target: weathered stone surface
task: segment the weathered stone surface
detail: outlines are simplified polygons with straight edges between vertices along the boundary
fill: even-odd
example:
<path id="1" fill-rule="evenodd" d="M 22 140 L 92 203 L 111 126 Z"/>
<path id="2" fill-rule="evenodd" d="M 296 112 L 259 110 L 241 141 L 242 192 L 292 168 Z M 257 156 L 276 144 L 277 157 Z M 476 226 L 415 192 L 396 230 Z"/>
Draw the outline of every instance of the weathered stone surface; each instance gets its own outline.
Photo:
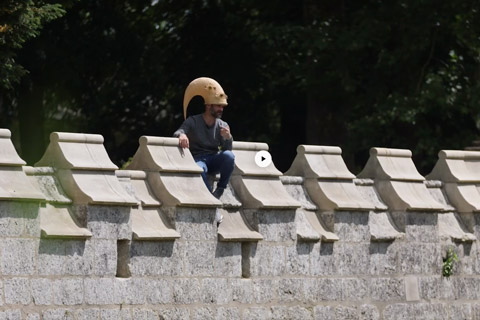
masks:
<path id="1" fill-rule="evenodd" d="M 116 274 L 117 264 L 117 240 L 96 240 L 92 240 L 94 247 L 95 256 L 94 265 L 94 274 L 98 276 L 113 276 Z"/>
<path id="2" fill-rule="evenodd" d="M 265 279 L 261 280 L 253 280 L 253 293 L 255 300 L 256 303 L 259 304 L 269 303 L 272 302 L 275 297 L 275 295 L 274 295 L 276 287 L 278 287 L 277 280 Z"/>
<path id="3" fill-rule="evenodd" d="M 216 320 L 240 320 L 241 318 L 239 309 L 235 307 L 231 308 L 223 307 L 218 307 L 217 310 Z"/>
<path id="4" fill-rule="evenodd" d="M 38 279 L 32 279 L 31 284 L 33 303 L 36 305 L 51 305 L 53 300 L 53 290 L 51 280 L 47 279 L 40 278 Z"/>
<path id="5" fill-rule="evenodd" d="M 171 285 L 171 280 L 162 279 L 158 280 L 152 280 L 147 283 L 148 287 L 147 288 L 148 291 L 146 295 L 147 303 L 152 304 L 171 304 L 173 301 L 173 293 Z"/>
<path id="6" fill-rule="evenodd" d="M 31 275 L 35 272 L 36 264 L 36 260 L 35 258 L 38 246 L 38 240 L 14 238 L 10 239 L 6 239 L 0 242 L 0 250 L 1 256 L 0 265 L 0 269 L 4 275 Z"/>
<path id="7" fill-rule="evenodd" d="M 93 278 L 91 279 L 85 279 L 84 283 L 85 293 L 85 303 L 89 305 L 106 305 L 115 303 L 114 295 L 113 294 L 115 286 L 114 285 L 114 278 Z"/>
<path id="8" fill-rule="evenodd" d="M 215 320 L 216 316 L 216 313 L 214 309 L 212 308 L 202 307 L 204 308 L 196 308 L 193 312 L 193 319 L 196 320 Z"/>
<path id="9" fill-rule="evenodd" d="M 49 309 L 42 312 L 42 319 L 45 320 L 56 320 L 60 319 L 65 320 L 75 320 L 74 310 L 72 309 Z"/>
<path id="10" fill-rule="evenodd" d="M 244 304 L 250 304 L 254 301 L 253 288 L 253 284 L 251 279 L 232 279 L 230 285 L 232 289 L 232 301 Z"/>
<path id="11" fill-rule="evenodd" d="M 377 278 L 375 279 L 371 279 L 370 284 L 370 288 L 371 296 L 372 300 L 377 301 L 405 301 L 405 285 L 403 279 L 387 278 Z"/>
<path id="12" fill-rule="evenodd" d="M 11 305 L 21 304 L 26 305 L 30 304 L 32 300 L 30 280 L 26 278 L 11 278 L 5 280 L 4 283 L 5 299 L 5 303 L 8 305 L 13 304 Z"/>
<path id="13" fill-rule="evenodd" d="M 222 242 L 217 242 L 215 250 L 214 269 L 215 275 L 219 277 L 241 277 L 242 271 L 242 251 L 241 243 L 237 242 L 228 243 Z"/>
<path id="14" fill-rule="evenodd" d="M 302 307 L 291 307 L 277 306 L 273 306 L 271 309 L 272 316 L 271 320 L 309 320 L 313 319 L 312 315 L 312 311 Z"/>
<path id="15" fill-rule="evenodd" d="M 251 307 L 244 311 L 244 319 L 259 320 L 267 319 L 271 319 L 271 314 L 270 310 L 264 307 Z"/>
<path id="16" fill-rule="evenodd" d="M 369 297 L 373 297 L 373 293 L 371 293 L 371 288 L 369 288 L 369 282 L 377 280 L 375 279 L 368 280 L 364 279 L 352 279 L 348 278 L 342 280 L 341 285 L 342 283 L 342 301 L 365 301 Z"/>
<path id="17" fill-rule="evenodd" d="M 290 246 L 286 248 L 287 253 L 286 262 L 286 273 L 294 275 L 304 275 L 306 276 L 311 274 L 310 269 L 310 254 L 313 248 L 313 244 L 309 243 L 298 243 L 294 246 Z"/>
<path id="18" fill-rule="evenodd" d="M 373 305 L 364 304 L 360 306 L 359 311 L 359 319 L 362 320 L 378 320 L 380 319 L 380 315 L 378 309 Z"/>
<path id="19" fill-rule="evenodd" d="M 170 308 L 168 309 L 160 309 L 158 312 L 160 319 L 170 320 L 183 319 L 189 319 L 190 317 L 190 313 L 189 309 L 183 308 Z"/>
<path id="20" fill-rule="evenodd" d="M 203 279 L 201 284 L 202 290 L 201 294 L 202 296 L 202 302 L 206 304 L 214 304 L 219 305 L 226 304 L 232 301 L 232 290 L 228 283 L 226 279 L 218 278 L 207 278 Z"/>
<path id="21" fill-rule="evenodd" d="M 314 319 L 317 320 L 335 320 L 335 310 L 333 306 L 315 306 L 314 309 Z"/>
<path id="22" fill-rule="evenodd" d="M 173 297 L 174 303 L 181 304 L 187 304 L 199 302 L 201 299 L 201 290 L 199 280 L 195 279 L 175 279 L 173 286 Z"/>
<path id="23" fill-rule="evenodd" d="M 304 298 L 304 279 L 282 279 L 278 281 L 278 289 L 277 293 L 278 301 L 282 303 L 295 302 L 301 302 Z"/>
<path id="24" fill-rule="evenodd" d="M 133 276 L 175 276 L 184 274 L 184 263 L 183 258 L 185 255 L 185 243 L 177 241 L 167 241 L 163 242 L 149 241 L 134 241 L 131 243 L 130 254 L 130 270 Z"/>
<path id="25" fill-rule="evenodd" d="M 54 304 L 59 305 L 78 305 L 83 303 L 84 291 L 83 283 L 83 279 L 78 278 L 76 279 L 67 279 L 55 280 L 52 284 L 53 288 L 54 300 Z"/>

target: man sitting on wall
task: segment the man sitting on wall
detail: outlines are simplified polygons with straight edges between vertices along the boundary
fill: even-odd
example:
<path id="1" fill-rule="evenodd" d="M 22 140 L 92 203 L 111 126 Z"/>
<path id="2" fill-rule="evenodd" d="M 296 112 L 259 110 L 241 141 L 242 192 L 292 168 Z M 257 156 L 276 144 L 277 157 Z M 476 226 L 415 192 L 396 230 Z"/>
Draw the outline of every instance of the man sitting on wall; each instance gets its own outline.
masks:
<path id="1" fill-rule="evenodd" d="M 174 136 L 179 138 L 179 145 L 183 148 L 189 148 L 192 155 L 195 161 L 203 170 L 202 177 L 209 191 L 212 192 L 212 188 L 208 180 L 207 174 L 213 174 L 220 173 L 220 178 L 213 194 L 216 198 L 220 198 L 224 191 L 228 183 L 234 168 L 234 154 L 231 152 L 233 139 L 228 124 L 220 119 L 227 104 L 227 96 L 218 82 L 210 78 L 202 77 L 194 80 L 189 84 L 185 92 L 184 99 L 184 118 L 186 118 L 186 112 L 190 101 L 193 97 L 198 95 L 202 96 L 205 102 L 205 111 L 201 114 L 188 117 L 174 134 Z"/>

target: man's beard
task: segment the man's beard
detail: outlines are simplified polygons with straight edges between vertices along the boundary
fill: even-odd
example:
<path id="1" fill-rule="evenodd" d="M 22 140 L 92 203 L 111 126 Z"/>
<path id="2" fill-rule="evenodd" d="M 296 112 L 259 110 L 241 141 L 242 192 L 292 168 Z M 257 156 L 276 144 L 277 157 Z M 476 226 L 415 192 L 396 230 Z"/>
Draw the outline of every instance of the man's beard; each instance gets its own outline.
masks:
<path id="1" fill-rule="evenodd" d="M 215 112 L 213 109 L 213 107 L 210 111 L 211 115 L 216 118 L 221 118 L 223 114 L 223 111 L 221 111 Z"/>

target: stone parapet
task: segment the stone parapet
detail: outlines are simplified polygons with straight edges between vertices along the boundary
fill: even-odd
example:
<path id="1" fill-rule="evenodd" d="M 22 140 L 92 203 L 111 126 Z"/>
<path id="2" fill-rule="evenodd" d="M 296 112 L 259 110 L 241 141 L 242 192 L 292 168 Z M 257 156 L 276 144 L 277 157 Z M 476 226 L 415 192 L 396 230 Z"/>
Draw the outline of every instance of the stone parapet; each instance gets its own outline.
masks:
<path id="1" fill-rule="evenodd" d="M 372 148 L 370 151 L 370 156 L 364 169 L 358 174 L 358 178 L 374 179 L 376 189 L 383 200 L 387 205 L 390 211 L 403 211 L 407 210 L 414 211 L 443 211 L 445 207 L 433 199 L 423 182 L 425 178 L 419 174 L 411 158 L 412 154 L 410 150 L 398 149 Z"/>
<path id="2" fill-rule="evenodd" d="M 341 154 L 341 149 L 338 147 L 301 145 L 297 147 L 297 155 L 290 168 L 285 174 L 292 176 L 301 176 L 305 178 L 305 186 L 310 197 L 320 210 L 374 210 L 373 204 L 361 197 L 353 181 L 355 177 L 347 168 Z"/>
<path id="3" fill-rule="evenodd" d="M 297 208 L 301 205 L 287 193 L 280 180 L 281 172 L 276 169 L 273 162 L 265 168 L 260 167 L 255 164 L 255 154 L 259 151 L 268 151 L 268 145 L 264 143 L 233 142 L 233 152 L 235 156 L 235 168 L 231 178 L 231 184 L 242 204 L 243 208 L 251 209 L 260 208 L 270 209 L 283 208 Z"/>
<path id="4" fill-rule="evenodd" d="M 5 147 L 0 155 L 0 319 L 203 319 L 302 319 L 379 319 L 480 319 L 480 250 L 475 240 L 480 236 L 480 219 L 472 205 L 453 201 L 446 186 L 477 186 L 474 155 L 463 156 L 461 152 L 446 152 L 441 164 L 425 180 L 416 170 L 408 150 L 379 149 L 374 151 L 363 173 L 356 177 L 347 170 L 338 147 L 301 146 L 288 174 L 281 174 L 272 163 L 268 168 L 255 167 L 254 158 L 257 151 L 268 150 L 267 144 L 241 142 L 233 146 L 237 162 L 233 180 L 219 201 L 209 193 L 188 150 L 179 149 L 175 138 L 141 137 L 139 148 L 128 170 L 119 170 L 110 160 L 99 135 L 54 133 L 43 159 L 34 167 L 27 167 L 12 145 L 9 130 L 0 130 L 0 145 Z M 443 276 L 448 251 L 457 254 L 450 277 Z M 318 189 L 308 189 L 308 180 L 317 183 Z M 217 212 L 223 213 L 224 220 L 217 226 Z M 1 176 L 3 172 L 13 172 L 12 176 Z M 472 193 L 469 202 L 480 196 Z"/>
<path id="5" fill-rule="evenodd" d="M 202 169 L 196 165 L 190 152 L 188 149 L 183 149 L 179 147 L 177 138 L 169 138 L 142 136 L 139 140 L 140 145 L 127 169 L 132 170 L 141 170 L 147 172 L 147 179 L 156 197 L 161 201 L 164 206 L 189 206 L 212 207 L 218 207 L 222 204 L 210 194 L 201 177 Z"/>

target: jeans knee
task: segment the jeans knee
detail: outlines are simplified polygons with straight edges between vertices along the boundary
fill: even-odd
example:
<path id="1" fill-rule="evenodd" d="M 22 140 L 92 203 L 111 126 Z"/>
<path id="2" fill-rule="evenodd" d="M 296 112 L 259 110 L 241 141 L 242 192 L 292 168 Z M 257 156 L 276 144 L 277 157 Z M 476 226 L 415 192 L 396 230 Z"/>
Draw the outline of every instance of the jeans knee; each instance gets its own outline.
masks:
<path id="1" fill-rule="evenodd" d="M 232 151 L 228 150 L 227 150 L 223 152 L 224 162 L 225 160 L 228 164 L 229 163 L 233 164 L 235 159 L 235 156 Z"/>

